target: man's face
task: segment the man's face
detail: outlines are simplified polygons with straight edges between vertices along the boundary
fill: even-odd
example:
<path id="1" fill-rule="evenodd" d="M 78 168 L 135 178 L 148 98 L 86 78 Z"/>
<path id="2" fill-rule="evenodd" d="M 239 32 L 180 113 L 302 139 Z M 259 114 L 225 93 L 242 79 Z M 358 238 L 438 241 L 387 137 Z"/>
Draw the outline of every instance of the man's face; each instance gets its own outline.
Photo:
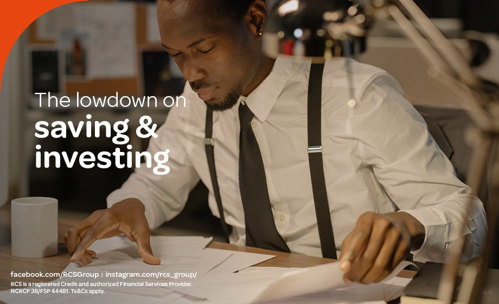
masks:
<path id="1" fill-rule="evenodd" d="M 158 5 L 158 18 L 162 44 L 175 61 L 192 88 L 207 105 L 217 110 L 227 109 L 233 106 L 246 87 L 251 83 L 257 72 L 257 58 L 261 57 L 260 44 L 254 37 L 243 20 L 239 21 L 232 20 L 227 16 L 221 16 L 212 0 L 177 0 L 172 2 L 165 0 L 159 0 Z"/>

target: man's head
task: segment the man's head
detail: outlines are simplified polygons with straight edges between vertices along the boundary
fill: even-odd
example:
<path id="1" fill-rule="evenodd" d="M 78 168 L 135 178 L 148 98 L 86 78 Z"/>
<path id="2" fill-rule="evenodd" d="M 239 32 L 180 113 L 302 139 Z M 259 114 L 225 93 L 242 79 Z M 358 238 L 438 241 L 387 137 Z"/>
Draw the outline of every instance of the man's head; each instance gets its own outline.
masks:
<path id="1" fill-rule="evenodd" d="M 192 88 L 207 105 L 215 109 L 221 110 L 233 107 L 240 95 L 248 95 L 262 80 L 262 69 L 270 61 L 261 53 L 261 33 L 263 29 L 266 13 L 264 0 L 158 0 L 158 18 L 162 44 L 175 61 Z"/>

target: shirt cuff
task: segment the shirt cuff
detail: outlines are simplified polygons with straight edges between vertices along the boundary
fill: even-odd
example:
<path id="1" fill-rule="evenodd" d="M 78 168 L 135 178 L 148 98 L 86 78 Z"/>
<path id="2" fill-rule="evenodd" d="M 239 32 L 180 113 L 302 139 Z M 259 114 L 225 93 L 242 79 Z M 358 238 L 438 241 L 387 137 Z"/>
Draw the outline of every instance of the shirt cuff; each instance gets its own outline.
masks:
<path id="1" fill-rule="evenodd" d="M 447 249 L 447 244 L 445 236 L 445 233 L 447 225 L 446 221 L 439 216 L 429 208 L 423 208 L 411 210 L 399 210 L 402 212 L 408 213 L 418 220 L 425 228 L 425 237 L 423 243 L 419 249 L 411 251 L 415 262 L 426 262 L 430 261 L 435 262 L 444 262 L 445 258 L 445 253 Z"/>

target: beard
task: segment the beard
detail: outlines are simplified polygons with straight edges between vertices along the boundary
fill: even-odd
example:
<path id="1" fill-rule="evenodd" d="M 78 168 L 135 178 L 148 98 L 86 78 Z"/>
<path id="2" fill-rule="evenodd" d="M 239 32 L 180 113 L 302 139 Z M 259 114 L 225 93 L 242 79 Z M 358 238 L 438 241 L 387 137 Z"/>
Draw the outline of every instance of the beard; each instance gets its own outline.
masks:
<path id="1" fill-rule="evenodd" d="M 210 104 L 205 101 L 204 101 L 208 108 L 209 108 L 215 111 L 223 111 L 231 108 L 236 104 L 237 104 L 238 100 L 242 93 L 242 89 L 238 88 L 237 88 L 228 93 L 223 99 L 220 103 Z"/>
<path id="2" fill-rule="evenodd" d="M 227 95 L 224 96 L 220 102 L 212 103 L 208 103 L 207 101 L 203 100 L 207 106 L 209 108 L 215 111 L 221 111 L 229 109 L 233 107 L 237 102 L 242 93 L 242 87 L 238 86 L 230 91 Z M 211 86 L 214 84 L 208 84 L 201 81 L 195 82 L 189 82 L 190 86 L 194 90 L 205 87 Z"/>

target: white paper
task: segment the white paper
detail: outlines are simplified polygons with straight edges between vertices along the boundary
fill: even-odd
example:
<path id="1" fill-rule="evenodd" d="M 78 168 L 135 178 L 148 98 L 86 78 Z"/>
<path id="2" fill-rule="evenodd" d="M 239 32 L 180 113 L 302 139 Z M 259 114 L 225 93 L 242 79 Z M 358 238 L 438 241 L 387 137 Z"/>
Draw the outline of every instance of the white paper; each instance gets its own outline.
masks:
<path id="1" fill-rule="evenodd" d="M 324 291 L 328 291 L 335 294 L 335 298 L 341 298 L 338 294 L 343 294 L 344 298 L 353 297 L 357 300 L 385 300 L 384 288 L 380 288 L 379 284 L 372 284 L 368 285 L 356 284 L 346 285 L 343 280 L 344 272 L 340 269 L 338 261 L 334 263 L 327 264 L 301 269 L 296 271 L 283 274 L 280 279 L 271 284 L 256 298 L 255 302 L 263 301 L 267 301 L 306 294 L 318 293 Z M 387 278 L 385 278 L 381 284 L 385 283 L 389 286 L 394 285 L 390 283 L 401 270 L 413 263 L 406 261 L 401 261 Z M 393 295 L 398 291 L 390 290 Z M 400 280 L 395 280 L 395 282 L 400 282 Z M 360 289 L 358 293 L 356 289 Z"/>
<path id="2" fill-rule="evenodd" d="M 127 273 L 131 274 L 154 273 L 171 274 L 182 273 L 195 274 L 196 278 L 176 279 L 164 277 L 160 278 L 138 278 L 130 277 L 125 279 L 127 283 L 184 281 L 193 282 L 229 258 L 231 254 L 226 252 L 205 251 L 204 248 L 213 238 L 193 237 L 151 237 L 151 245 L 154 255 L 162 260 L 160 265 L 151 265 L 144 263 L 138 252 L 136 244 L 126 238 L 121 236 L 96 241 L 89 249 L 94 250 L 98 256 L 88 265 L 81 267 L 74 263 L 69 264 L 64 271 L 69 272 L 75 272 L 100 273 L 100 278 L 91 280 L 102 282 L 116 282 L 123 281 L 123 278 L 114 278 L 106 277 L 108 273 Z M 105 287 L 106 292 L 109 291 L 160 298 L 170 294 L 173 290 L 160 287 L 140 286 L 142 287 Z M 64 280 L 73 281 L 88 281 L 88 279 L 79 280 L 72 278 Z M 190 287 L 178 288 L 180 290 Z"/>
<path id="3" fill-rule="evenodd" d="M 394 278 L 385 282 L 366 285 L 355 283 L 341 287 L 316 293 L 292 297 L 285 298 L 273 301 L 266 302 L 264 303 L 281 304 L 298 304 L 302 303 L 313 304 L 352 303 L 367 303 L 371 304 L 378 303 L 385 303 L 401 296 L 404 288 L 409 283 L 411 279 L 405 278 Z"/>
<path id="4" fill-rule="evenodd" d="M 149 304 L 159 304 L 172 303 L 180 299 L 185 298 L 183 295 L 173 292 L 163 297 L 145 297 L 142 295 L 135 295 L 127 293 L 119 293 L 111 291 L 107 291 L 104 295 L 86 295 L 70 294 L 68 295 L 52 294 L 37 295 L 33 294 L 11 294 L 10 290 L 0 291 L 0 300 L 8 304 L 24 304 L 28 303 L 45 304 L 66 304 L 70 303 L 79 304 L 107 304 L 111 303 L 128 304 L 146 303 Z"/>
<path id="5" fill-rule="evenodd" d="M 243 271 L 236 273 L 214 274 L 207 274 L 201 279 L 195 281 L 192 287 L 181 291 L 185 294 L 198 300 L 206 300 L 210 303 L 225 304 L 239 303 L 240 304 L 253 302 L 256 297 L 270 284 L 278 278 L 284 273 L 296 271 L 296 268 L 262 267 L 252 267 Z"/>
<path id="6" fill-rule="evenodd" d="M 283 274 L 279 279 L 269 285 L 255 298 L 254 302 L 263 301 L 267 301 L 287 297 L 317 292 L 345 285 L 343 278 L 344 273 L 340 268 L 338 262 L 306 268 Z"/>
<path id="7" fill-rule="evenodd" d="M 72 6 L 74 19 L 75 31 L 88 34 L 90 47 L 88 51 L 88 68 L 87 77 L 92 78 L 107 78 L 132 77 L 136 75 L 136 54 L 135 7 L 133 3 L 86 3 Z"/>
<path id="8" fill-rule="evenodd" d="M 234 251 L 217 249 L 210 248 L 206 248 L 205 251 L 210 252 L 218 252 L 222 253 L 231 254 L 229 258 L 221 264 L 217 266 L 209 272 L 209 275 L 216 274 L 233 273 L 247 268 L 275 257 L 275 255 L 260 254 L 245 252 Z"/>
<path id="9" fill-rule="evenodd" d="M 159 42 L 161 41 L 160 37 L 160 33 L 157 18 L 157 6 L 154 4 L 148 4 L 147 7 L 147 38 L 148 42 Z"/>
<path id="10" fill-rule="evenodd" d="M 192 236 L 182 237 L 170 236 L 166 237 L 162 236 L 151 236 L 150 238 L 153 254 L 156 250 L 160 250 L 166 254 L 173 254 L 193 250 L 202 250 L 214 239 L 211 237 Z M 122 235 L 117 237 L 103 239 L 95 241 L 89 249 L 93 250 L 97 253 L 102 253 L 118 249 L 127 248 L 135 244 Z"/>
<path id="11" fill-rule="evenodd" d="M 339 268 L 339 263 L 333 263 L 306 268 L 252 267 L 236 273 L 227 274 L 210 272 L 201 279 L 196 281 L 192 287 L 182 292 L 199 300 L 205 299 L 208 303 L 228 304 L 233 303 L 257 303 L 261 302 L 284 303 L 334 303 L 384 301 L 395 299 L 401 295 L 403 289 L 411 279 L 406 279 L 395 277 L 409 262 L 401 262 L 388 278 L 381 283 L 368 285 L 358 284 L 352 284 L 348 285 L 343 282 L 343 273 Z"/>
<path id="12" fill-rule="evenodd" d="M 173 301 L 167 303 L 170 304 L 208 304 L 210 303 L 205 300 L 203 300 L 191 297 L 185 295 L 181 295 L 181 297 Z"/>
<path id="13" fill-rule="evenodd" d="M 123 293 L 119 293 L 110 291 L 102 296 L 95 296 L 86 298 L 86 303 L 93 304 L 109 304 L 113 303 L 126 304 L 135 304 L 139 303 L 156 304 L 160 304 L 171 303 L 183 297 L 182 295 L 175 293 L 171 293 L 166 296 L 157 298 L 153 297 L 146 297 L 146 298 L 142 295 L 135 295 Z M 78 302 L 72 301 L 72 303 L 76 303 L 81 304 Z"/>

